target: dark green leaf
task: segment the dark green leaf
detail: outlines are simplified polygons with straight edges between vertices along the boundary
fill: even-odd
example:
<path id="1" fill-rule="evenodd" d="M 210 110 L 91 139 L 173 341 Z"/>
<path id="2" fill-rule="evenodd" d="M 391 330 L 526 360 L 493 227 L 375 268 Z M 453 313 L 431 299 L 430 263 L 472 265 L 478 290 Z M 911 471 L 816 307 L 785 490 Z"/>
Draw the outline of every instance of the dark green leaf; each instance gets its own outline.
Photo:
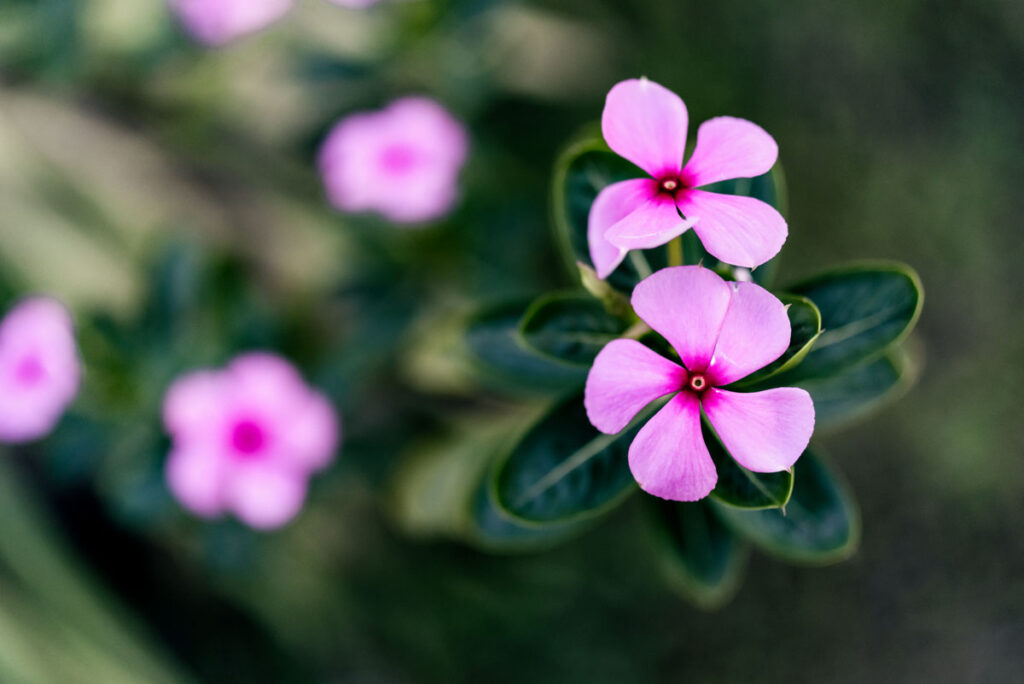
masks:
<path id="1" fill-rule="evenodd" d="M 748 548 L 719 519 L 708 502 L 680 503 L 649 497 L 644 497 L 650 520 L 659 567 L 671 586 L 685 598 L 701 608 L 712 609 L 719 607 L 732 598 L 739 586 L 748 556 Z"/>
<path id="2" fill-rule="evenodd" d="M 822 320 L 822 333 L 801 364 L 783 376 L 775 376 L 780 384 L 789 384 L 798 379 L 831 375 L 880 355 L 899 341 L 911 330 L 918 317 L 923 299 L 919 278 L 913 270 L 903 264 L 857 264 L 828 272 L 788 289 L 812 300 L 820 309 Z"/>
<path id="3" fill-rule="evenodd" d="M 729 506 L 751 510 L 782 507 L 786 505 L 793 491 L 794 481 L 793 473 L 789 471 L 773 473 L 755 473 L 740 466 L 726 451 L 710 426 L 704 420 L 703 431 L 704 437 L 718 474 L 718 480 L 715 488 L 711 493 L 711 497 Z"/>
<path id="4" fill-rule="evenodd" d="M 787 350 L 774 362 L 736 383 L 738 387 L 749 388 L 768 378 L 797 366 L 807 355 L 821 333 L 821 315 L 812 301 L 802 296 L 784 294 L 779 296 L 780 300 L 788 306 L 787 312 L 791 327 L 791 339 Z"/>
<path id="5" fill-rule="evenodd" d="M 511 389 L 557 391 L 581 385 L 585 379 L 587 369 L 569 366 L 539 356 L 522 345 L 519 334 L 519 323 L 529 304 L 528 300 L 513 300 L 482 308 L 471 316 L 466 323 L 464 338 L 465 349 L 475 368 L 492 380 Z"/>
<path id="6" fill-rule="evenodd" d="M 603 304 L 586 293 L 567 293 L 554 293 L 542 296 L 529 307 L 520 324 L 520 333 L 525 346 L 543 356 L 575 365 L 589 367 L 597 354 L 607 343 L 617 338 L 628 326 L 623 320 L 608 313 Z"/>
<path id="7" fill-rule="evenodd" d="M 912 384 L 916 374 L 913 367 L 902 350 L 897 349 L 876 360 L 861 364 L 836 375 L 823 378 L 814 378 L 802 381 L 797 384 L 808 391 L 814 400 L 816 427 L 832 427 L 861 417 L 897 398 Z"/>
<path id="8" fill-rule="evenodd" d="M 635 489 L 635 483 L 628 465 L 628 448 L 635 434 L 653 411 L 654 406 L 640 414 L 631 425 L 617 435 L 605 435 L 595 429 L 587 418 L 582 395 L 574 395 L 556 406 L 527 432 L 495 470 L 494 491 L 496 503 L 505 513 L 524 523 L 543 524 L 592 517 L 609 509 Z"/>
<path id="9" fill-rule="evenodd" d="M 815 564 L 825 564 L 845 559 L 854 551 L 859 537 L 859 518 L 851 495 L 833 470 L 811 451 L 807 449 L 795 466 L 795 484 L 792 496 L 784 509 L 747 511 L 715 503 L 716 512 L 733 531 L 765 551 L 790 561 Z"/>

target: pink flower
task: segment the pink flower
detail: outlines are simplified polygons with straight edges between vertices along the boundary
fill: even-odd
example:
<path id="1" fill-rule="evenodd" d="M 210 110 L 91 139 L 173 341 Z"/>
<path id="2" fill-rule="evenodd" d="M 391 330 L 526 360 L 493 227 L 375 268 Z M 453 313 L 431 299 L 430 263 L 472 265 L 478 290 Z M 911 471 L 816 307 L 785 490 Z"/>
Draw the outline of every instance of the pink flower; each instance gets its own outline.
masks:
<path id="1" fill-rule="evenodd" d="M 57 301 L 42 297 L 23 300 L 0 321 L 0 442 L 17 443 L 38 439 L 51 431 L 79 389 L 80 365 L 77 354 L 71 317 L 65 308 Z"/>
<path id="2" fill-rule="evenodd" d="M 293 0 L 170 0 L 170 6 L 188 33 L 197 40 L 207 45 L 216 46 L 222 45 L 242 36 L 258 31 L 280 19 L 291 8 Z"/>
<path id="3" fill-rule="evenodd" d="M 712 193 L 697 188 L 724 180 L 762 175 L 771 169 L 777 158 L 777 144 L 762 128 L 748 121 L 730 117 L 717 117 L 704 122 L 698 129 L 696 146 L 687 164 L 683 165 L 688 123 L 687 109 L 679 97 L 662 86 L 645 78 L 617 83 L 608 94 L 602 117 L 603 136 L 611 149 L 648 173 L 651 177 L 622 181 L 608 186 L 598 194 L 589 212 L 588 235 L 591 257 L 600 278 L 610 275 L 631 249 L 646 249 L 663 245 L 693 227 L 707 251 L 721 261 L 751 269 L 776 256 L 787 236 L 787 223 L 772 206 L 753 198 Z"/>
<path id="4" fill-rule="evenodd" d="M 330 203 L 346 212 L 376 211 L 395 222 L 410 223 L 427 221 L 441 217 L 451 209 L 458 196 L 458 176 L 467 156 L 468 142 L 464 127 L 438 103 L 422 97 L 406 97 L 395 101 L 381 111 L 354 114 L 340 121 L 329 134 L 320 151 L 319 166 Z"/>
<path id="5" fill-rule="evenodd" d="M 585 385 L 585 408 L 594 427 L 608 434 L 620 433 L 640 410 L 659 397 L 675 394 L 640 430 L 629 448 L 629 466 L 640 487 L 654 496 L 681 501 L 696 501 L 708 495 L 715 486 L 718 476 L 701 433 L 701 408 L 734 460 L 754 472 L 777 472 L 791 467 L 808 444 L 814 425 L 814 407 L 808 392 L 797 388 L 777 388 L 747 394 L 721 389 L 774 361 L 787 349 L 790 339 L 790 326 L 784 305 L 762 287 L 750 282 L 728 283 L 711 271 L 695 265 L 662 269 L 635 286 L 631 301 L 637 314 L 676 349 L 682 366 L 662 357 L 635 340 L 621 339 L 608 343 L 596 358 Z"/>
<path id="6" fill-rule="evenodd" d="M 302 507 L 311 474 L 326 467 L 332 460 L 340 436 L 336 413 L 325 397 L 307 386 L 296 370 L 285 359 L 266 353 L 251 353 L 237 357 L 226 369 L 193 372 L 176 380 L 164 397 L 164 423 L 174 442 L 165 470 L 170 489 L 185 507 L 202 517 L 215 517 L 229 510 L 250 526 L 259 529 L 277 528 L 292 519 Z"/>

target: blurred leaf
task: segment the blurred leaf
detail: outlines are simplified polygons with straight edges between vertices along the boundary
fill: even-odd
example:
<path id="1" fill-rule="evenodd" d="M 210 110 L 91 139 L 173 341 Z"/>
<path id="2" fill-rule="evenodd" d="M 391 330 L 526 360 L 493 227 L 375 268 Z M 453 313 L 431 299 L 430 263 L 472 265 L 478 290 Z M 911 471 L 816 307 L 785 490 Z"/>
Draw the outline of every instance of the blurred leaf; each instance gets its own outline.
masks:
<path id="1" fill-rule="evenodd" d="M 617 338 L 628 327 L 622 319 L 610 314 L 601 302 L 586 294 L 577 292 L 564 292 L 544 295 L 532 303 L 520 323 L 519 331 L 526 347 L 545 357 L 575 365 L 589 367 L 600 350 L 609 342 Z"/>
<path id="2" fill-rule="evenodd" d="M 790 498 L 794 487 L 794 477 L 792 471 L 784 471 L 773 473 L 758 473 L 742 468 L 728 453 L 705 419 L 703 426 L 704 438 L 718 474 L 718 480 L 715 488 L 711 493 L 711 497 L 727 505 L 742 509 L 755 510 L 781 507 L 786 505 Z"/>
<path id="3" fill-rule="evenodd" d="M 852 554 L 859 539 L 859 519 L 852 496 L 837 474 L 809 449 L 802 456 L 794 467 L 796 473 L 794 490 L 785 508 L 756 511 L 746 511 L 716 503 L 716 512 L 732 530 L 764 551 L 790 561 L 811 564 L 825 564 L 840 561 Z"/>
<path id="4" fill-rule="evenodd" d="M 582 395 L 574 395 L 557 405 L 525 434 L 504 459 L 497 463 L 494 474 L 493 491 L 496 505 L 505 513 L 519 521 L 535 525 L 590 518 L 609 510 L 635 489 L 635 482 L 628 465 L 628 448 L 637 431 L 654 409 L 645 410 L 625 429 L 617 435 L 602 434 L 592 426 L 587 416 Z"/>
<path id="5" fill-rule="evenodd" d="M 644 501 L 648 510 L 659 567 L 672 588 L 686 599 L 703 609 L 714 609 L 723 605 L 733 597 L 739 587 L 749 554 L 747 545 L 739 540 L 718 518 L 712 505 L 707 502 L 681 503 L 645 496 Z"/>
<path id="6" fill-rule="evenodd" d="M 577 262 L 591 266 L 587 236 L 588 217 L 591 205 L 599 192 L 612 183 L 628 179 L 647 177 L 646 173 L 612 152 L 600 138 L 588 138 L 570 145 L 556 161 L 553 178 L 552 205 L 554 227 L 558 244 L 568 268 L 574 277 L 578 274 Z M 785 211 L 785 187 L 781 166 L 777 164 L 771 171 L 755 178 L 723 181 L 704 188 L 715 192 L 754 197 Z M 606 280 L 617 289 L 628 294 L 639 280 L 669 264 L 666 246 L 632 253 Z M 702 263 L 709 268 L 719 269 L 720 263 L 708 254 L 693 231 L 683 234 L 684 262 L 688 264 Z M 776 259 L 752 271 L 753 281 L 765 285 L 770 283 L 777 265 Z M 733 268 L 721 265 L 729 277 L 734 277 Z"/>
<path id="7" fill-rule="evenodd" d="M 787 350 L 775 361 L 736 383 L 736 387 L 749 388 L 768 378 L 797 366 L 808 354 L 821 333 L 821 314 L 812 301 L 802 296 L 783 294 L 778 298 L 788 306 L 787 313 L 791 327 L 791 339 Z"/>
<path id="8" fill-rule="evenodd" d="M 476 370 L 509 389 L 558 391 L 583 384 L 587 370 L 547 359 L 527 349 L 521 342 L 519 334 L 519 324 L 529 305 L 528 300 L 511 300 L 482 308 L 469 317 L 465 325 L 464 347 Z"/>
<path id="9" fill-rule="evenodd" d="M 914 326 L 921 310 L 923 295 L 919 278 L 910 267 L 897 263 L 866 263 L 846 266 L 822 274 L 788 289 L 812 300 L 820 309 L 823 329 L 813 348 L 796 368 L 773 379 L 773 384 L 791 384 L 797 380 L 832 375 L 879 355 L 902 339 Z"/>
<path id="10" fill-rule="evenodd" d="M 832 376 L 804 380 L 796 383 L 810 393 L 814 402 L 816 428 L 833 427 L 864 416 L 898 398 L 914 381 L 916 374 L 913 364 L 904 350 L 896 349 L 877 359 L 859 365 Z"/>

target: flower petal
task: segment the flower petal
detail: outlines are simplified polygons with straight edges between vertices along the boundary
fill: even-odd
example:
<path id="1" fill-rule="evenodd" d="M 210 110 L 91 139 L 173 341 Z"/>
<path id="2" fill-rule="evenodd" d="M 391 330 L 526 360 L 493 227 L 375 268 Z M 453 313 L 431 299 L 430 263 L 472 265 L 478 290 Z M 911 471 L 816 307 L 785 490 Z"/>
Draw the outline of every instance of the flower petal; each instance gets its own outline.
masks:
<path id="1" fill-rule="evenodd" d="M 769 364 L 785 352 L 790 342 L 791 329 L 785 306 L 773 295 L 763 288 L 751 282 L 740 282 L 733 285 L 732 297 L 721 328 L 711 364 L 708 369 L 712 376 L 712 384 L 718 386 L 725 385 L 740 379 Z"/>
<path id="2" fill-rule="evenodd" d="M 619 221 L 605 233 L 605 238 L 615 246 L 622 250 L 639 249 L 647 249 L 659 246 L 686 232 L 696 222 L 681 217 L 672 198 L 666 195 L 654 195 L 632 213 Z"/>
<path id="3" fill-rule="evenodd" d="M 679 390 L 685 382 L 686 373 L 684 369 L 654 352 L 635 340 L 622 339 L 613 341 L 603 348 L 596 358 L 588 376 L 585 389 L 584 402 L 590 421 L 597 429 L 608 434 L 615 434 L 622 430 L 641 409 L 657 398 Z"/>
<path id="4" fill-rule="evenodd" d="M 661 498 L 679 501 L 694 501 L 704 498 L 713 490 L 717 480 L 717 474 L 702 435 L 700 417 L 700 402 L 691 392 L 680 392 L 659 411 L 638 433 L 629 450 L 629 464 L 635 479 L 643 490 Z"/>
<path id="5" fill-rule="evenodd" d="M 662 269 L 639 283 L 633 290 L 632 304 L 638 316 L 669 341 L 679 355 L 686 368 L 692 371 L 704 371 L 711 361 L 719 334 L 731 297 L 731 287 L 713 271 L 699 266 L 681 266 Z"/>
<path id="6" fill-rule="evenodd" d="M 220 429 L 225 406 L 229 396 L 225 375 L 219 371 L 194 371 L 176 379 L 165 395 L 163 406 L 163 418 L 166 429 L 178 440 L 189 441 L 202 438 L 211 434 Z"/>
<path id="7" fill-rule="evenodd" d="M 618 247 L 608 241 L 605 235 L 609 228 L 645 204 L 652 194 L 650 179 L 633 179 L 612 184 L 601 190 L 591 206 L 588 218 L 588 241 L 591 259 L 599 278 L 607 278 L 623 260 L 629 249 Z"/>
<path id="8" fill-rule="evenodd" d="M 687 134 L 688 116 L 684 103 L 675 93 L 652 81 L 643 78 L 623 81 L 615 85 L 608 93 L 602 116 L 602 129 L 605 140 L 613 151 L 640 167 L 656 178 L 667 173 L 677 174 L 681 168 Z"/>
<path id="9" fill-rule="evenodd" d="M 339 441 L 340 433 L 339 419 L 332 405 L 326 398 L 318 394 L 310 393 L 301 404 L 296 405 L 290 413 L 290 422 L 286 429 L 280 430 L 282 440 L 285 444 L 289 463 L 293 466 L 311 472 L 325 468 L 332 460 Z"/>
<path id="10" fill-rule="evenodd" d="M 703 408 L 725 447 L 738 463 L 749 470 L 757 472 L 778 472 L 793 465 L 806 448 L 814 428 L 815 416 L 813 402 L 807 391 L 797 388 L 780 388 L 751 393 L 739 393 L 713 388 L 703 395 Z"/>
<path id="11" fill-rule="evenodd" d="M 753 268 L 766 262 L 778 253 L 786 239 L 788 232 L 786 221 L 773 207 L 755 198 L 714 193 L 698 190 L 689 190 L 678 195 L 677 202 L 680 211 L 689 219 L 694 219 L 694 228 L 708 252 L 721 261 L 737 266 Z"/>
<path id="12" fill-rule="evenodd" d="M 301 474 L 282 468 L 268 467 L 264 464 L 255 463 L 249 466 L 234 469 L 226 493 L 228 505 L 243 522 L 256 529 L 267 530 L 279 527 L 291 520 L 300 510 L 305 499 L 307 487 L 306 478 Z"/>
<path id="13" fill-rule="evenodd" d="M 202 445 L 193 445 L 188 447 L 172 450 L 165 465 L 165 476 L 168 487 L 180 503 L 186 508 L 196 514 L 205 517 L 214 517 L 222 513 L 224 509 L 223 495 L 226 472 L 226 463 L 216 450 Z"/>
<path id="14" fill-rule="evenodd" d="M 696 146 L 682 173 L 694 188 L 720 181 L 736 178 L 751 178 L 765 173 L 770 170 L 777 160 L 778 148 L 773 138 L 758 125 L 742 119 L 731 117 L 717 117 L 704 122 L 698 129 Z"/>

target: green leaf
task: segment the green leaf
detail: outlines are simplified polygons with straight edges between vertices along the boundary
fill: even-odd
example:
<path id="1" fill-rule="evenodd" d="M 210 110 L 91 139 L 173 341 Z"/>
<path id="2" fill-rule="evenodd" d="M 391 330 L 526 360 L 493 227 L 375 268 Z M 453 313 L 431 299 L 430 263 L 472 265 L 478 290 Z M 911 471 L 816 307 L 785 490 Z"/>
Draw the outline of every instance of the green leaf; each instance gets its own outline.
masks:
<path id="1" fill-rule="evenodd" d="M 475 369 L 492 380 L 511 389 L 558 391 L 581 385 L 586 378 L 586 369 L 569 366 L 542 357 L 526 348 L 521 342 L 519 334 L 519 324 L 530 302 L 526 300 L 511 300 L 482 308 L 470 316 L 466 322 L 463 339 L 465 350 Z"/>
<path id="2" fill-rule="evenodd" d="M 792 287 L 789 291 L 810 298 L 820 309 L 823 329 L 813 348 L 799 365 L 784 376 L 775 376 L 780 384 L 791 384 L 799 379 L 832 375 L 882 354 L 905 337 L 917 321 L 923 301 L 923 294 L 917 274 L 907 266 L 896 263 L 864 263 L 835 269 Z"/>
<path id="3" fill-rule="evenodd" d="M 647 177 L 646 173 L 612 152 L 600 138 L 587 138 L 569 146 L 557 160 L 553 176 L 552 209 L 557 242 L 572 276 L 577 276 L 577 262 L 592 266 L 587 239 L 587 225 L 590 208 L 598 193 L 612 183 L 628 179 Z M 781 167 L 777 164 L 770 172 L 752 179 L 738 179 L 717 183 L 704 189 L 722 193 L 756 197 L 785 212 L 785 187 Z M 608 277 L 608 282 L 621 292 L 629 293 L 637 282 L 651 273 L 667 266 L 669 262 L 667 245 L 653 249 L 631 252 L 625 261 Z M 683 237 L 685 264 L 703 263 L 707 267 L 717 269 L 721 266 L 727 278 L 735 274 L 708 254 L 693 231 L 688 231 Z M 753 271 L 754 281 L 764 285 L 770 283 L 776 267 L 777 258 Z"/>
<path id="4" fill-rule="evenodd" d="M 598 352 L 609 342 L 620 336 L 627 326 L 625 321 L 608 313 L 603 303 L 584 293 L 570 292 L 544 295 L 531 305 L 521 321 L 519 330 L 524 346 L 547 358 L 589 368 Z"/>
<path id="5" fill-rule="evenodd" d="M 574 395 L 557 405 L 528 431 L 495 468 L 493 486 L 495 503 L 508 515 L 525 524 L 547 524 L 593 517 L 610 509 L 637 488 L 628 464 L 628 449 L 637 431 L 655 409 L 656 404 L 641 412 L 631 425 L 616 435 L 601 434 L 590 424 L 581 395 Z"/>
<path id="6" fill-rule="evenodd" d="M 672 588 L 697 606 L 706 609 L 714 609 L 723 605 L 733 597 L 740 584 L 749 554 L 747 545 L 738 539 L 720 520 L 709 502 L 681 503 L 644 496 L 643 501 L 648 512 L 659 568 Z"/>
<path id="7" fill-rule="evenodd" d="M 733 531 L 766 552 L 794 562 L 813 564 L 826 564 L 845 559 L 854 551 L 859 538 L 859 517 L 851 495 L 836 473 L 811 451 L 807 449 L 794 467 L 796 474 L 794 490 L 785 508 L 757 511 L 747 511 L 715 503 L 717 513 Z"/>
<path id="8" fill-rule="evenodd" d="M 778 359 L 762 369 L 735 383 L 737 387 L 749 388 L 768 378 L 796 367 L 808 354 L 821 333 L 821 314 L 812 301 L 799 295 L 781 294 L 778 298 L 786 305 L 791 327 L 791 339 L 788 348 Z"/>
<path id="9" fill-rule="evenodd" d="M 916 376 L 916 367 L 903 349 L 896 349 L 878 359 L 864 363 L 832 376 L 805 380 L 797 383 L 811 394 L 815 408 L 816 428 L 833 427 L 862 417 L 895 400 L 912 385 Z"/>
<path id="10" fill-rule="evenodd" d="M 702 423 L 704 438 L 718 474 L 718 480 L 715 488 L 711 493 L 711 497 L 724 504 L 741 509 L 755 510 L 784 507 L 789 500 L 795 484 L 792 471 L 785 471 L 774 473 L 755 473 L 740 466 L 727 452 L 706 420 Z"/>

